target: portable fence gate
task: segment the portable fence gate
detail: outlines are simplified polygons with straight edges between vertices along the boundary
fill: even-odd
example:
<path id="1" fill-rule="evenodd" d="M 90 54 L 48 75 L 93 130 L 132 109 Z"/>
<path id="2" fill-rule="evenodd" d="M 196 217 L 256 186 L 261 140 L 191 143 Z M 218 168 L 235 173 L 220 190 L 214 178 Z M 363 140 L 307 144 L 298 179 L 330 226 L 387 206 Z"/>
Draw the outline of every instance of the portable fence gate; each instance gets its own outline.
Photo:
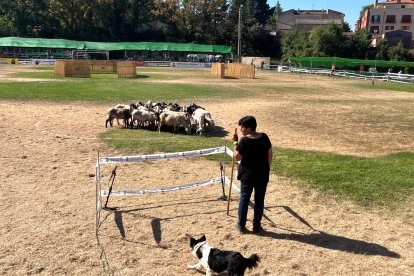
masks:
<path id="1" fill-rule="evenodd" d="M 101 169 L 101 164 L 133 163 L 147 161 L 152 161 L 166 159 L 182 158 L 204 156 L 216 154 L 225 153 L 231 157 L 233 157 L 233 152 L 227 147 L 220 147 L 181 152 L 154 154 L 147 155 L 127 156 L 100 157 L 98 152 L 98 157 L 96 163 L 96 174 L 95 178 L 96 182 L 96 237 L 98 233 L 100 221 L 100 210 L 107 208 L 107 204 L 110 196 L 129 196 L 149 194 L 170 192 L 206 186 L 211 184 L 220 183 L 222 184 L 223 194 L 222 198 L 225 198 L 224 184 L 230 185 L 238 192 L 240 192 L 239 188 L 225 175 L 225 167 L 220 161 L 220 166 L 221 176 L 184 185 L 154 189 L 132 190 L 112 190 L 112 185 L 116 176 L 116 172 L 117 166 L 115 166 L 109 179 L 110 185 L 108 190 L 102 190 Z M 106 197 L 106 202 L 104 206 L 102 206 L 103 197 Z"/>

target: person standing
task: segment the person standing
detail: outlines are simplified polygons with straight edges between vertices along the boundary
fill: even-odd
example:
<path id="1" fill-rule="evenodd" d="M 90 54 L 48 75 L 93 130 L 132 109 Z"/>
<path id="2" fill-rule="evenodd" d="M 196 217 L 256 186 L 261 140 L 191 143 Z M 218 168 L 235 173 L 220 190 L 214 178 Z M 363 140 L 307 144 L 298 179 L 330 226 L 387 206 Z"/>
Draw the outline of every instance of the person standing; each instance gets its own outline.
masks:
<path id="1" fill-rule="evenodd" d="M 237 175 L 237 179 L 241 181 L 237 229 L 242 234 L 247 233 L 246 225 L 248 209 L 251 195 L 254 189 L 254 206 L 253 229 L 253 233 L 259 233 L 263 230 L 261 226 L 261 221 L 264 209 L 264 202 L 273 155 L 271 142 L 266 133 L 262 133 L 256 132 L 257 122 L 253 116 L 245 116 L 239 120 L 238 125 L 243 136 L 239 141 L 237 133 L 233 135 L 234 147 L 234 159 L 240 162 Z"/>

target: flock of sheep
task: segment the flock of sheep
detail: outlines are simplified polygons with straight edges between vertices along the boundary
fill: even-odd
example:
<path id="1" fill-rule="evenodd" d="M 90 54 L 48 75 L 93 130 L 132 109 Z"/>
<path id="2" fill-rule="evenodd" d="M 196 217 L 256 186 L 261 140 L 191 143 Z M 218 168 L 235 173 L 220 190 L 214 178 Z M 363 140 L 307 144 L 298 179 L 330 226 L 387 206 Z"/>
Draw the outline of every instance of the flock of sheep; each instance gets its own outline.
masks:
<path id="1" fill-rule="evenodd" d="M 113 120 L 117 118 L 117 121 L 122 118 L 124 127 L 132 128 L 135 126 L 139 128 L 157 129 L 160 133 L 162 126 L 173 128 L 173 132 L 174 134 L 179 132 L 180 128 L 184 128 L 187 134 L 191 134 L 193 130 L 197 134 L 202 135 L 207 131 L 214 127 L 214 121 L 213 121 L 210 113 L 204 108 L 194 103 L 193 103 L 188 106 L 181 106 L 175 103 L 153 102 L 151 100 L 145 103 L 139 102 L 127 105 L 128 104 L 118 104 L 108 110 L 108 117 L 105 126 L 108 127 L 108 122 L 112 128 L 113 124 Z"/>

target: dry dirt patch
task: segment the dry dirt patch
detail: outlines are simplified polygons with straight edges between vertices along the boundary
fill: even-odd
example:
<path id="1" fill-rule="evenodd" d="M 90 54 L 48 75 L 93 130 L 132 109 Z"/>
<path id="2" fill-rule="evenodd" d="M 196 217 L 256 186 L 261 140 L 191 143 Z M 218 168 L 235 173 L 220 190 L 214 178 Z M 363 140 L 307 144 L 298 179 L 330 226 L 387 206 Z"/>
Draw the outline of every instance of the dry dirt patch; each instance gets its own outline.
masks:
<path id="1" fill-rule="evenodd" d="M 235 229 L 237 213 L 237 194 L 233 192 L 230 216 L 226 216 L 226 203 L 215 199 L 221 195 L 221 188 L 216 186 L 165 194 L 111 198 L 110 205 L 121 207 L 115 212 L 101 212 L 100 246 L 97 246 L 95 235 L 95 180 L 89 175 L 94 173 L 97 150 L 106 155 L 119 154 L 95 138 L 104 130 L 104 124 L 106 105 L 62 104 L 58 103 L 0 101 L 1 125 L 1 185 L 2 219 L 0 223 L 0 275 L 24 275 L 28 274 L 63 275 L 202 275 L 186 269 L 186 265 L 196 263 L 188 247 L 188 236 L 206 235 L 210 243 L 220 248 L 240 251 L 246 256 L 256 251 L 263 259 L 258 268 L 247 275 L 410 275 L 414 268 L 414 258 L 412 234 L 414 230 L 412 208 L 403 212 L 409 215 L 397 216 L 384 210 L 367 210 L 347 202 L 339 203 L 327 197 L 322 202 L 317 193 L 300 189 L 292 180 L 276 175 L 271 176 L 266 202 L 265 234 L 261 236 L 249 235 L 240 236 Z M 355 118 L 343 122 L 344 130 L 333 130 L 327 127 L 332 117 L 333 107 L 326 105 L 323 112 L 301 103 L 291 95 L 270 100 L 266 98 L 239 99 L 217 102 L 201 101 L 216 118 L 218 124 L 231 133 L 241 115 L 250 113 L 258 117 L 259 129 L 268 132 L 275 146 L 322 150 L 363 155 L 373 155 L 402 150 L 414 150 L 411 139 L 395 140 L 390 129 L 384 128 L 383 135 L 364 136 L 370 128 Z M 171 186 L 208 178 L 219 173 L 216 162 L 190 159 L 148 163 L 129 168 L 120 168 L 117 183 L 142 183 L 143 187 Z M 343 120 L 353 113 L 343 106 L 332 120 Z M 315 129 L 301 125 L 296 116 L 302 115 L 307 120 L 315 119 Z M 369 144 L 363 146 L 348 140 L 352 133 Z M 359 92 L 355 97 L 360 98 L 369 97 L 365 92 Z M 64 111 L 67 116 L 56 117 L 56 110 Z M 413 101 L 413 95 L 402 93 L 406 100 Z M 270 82 L 270 76 L 264 75 L 261 80 Z M 392 97 L 385 93 L 378 98 Z M 109 175 L 104 175 L 104 181 L 108 181 Z"/>

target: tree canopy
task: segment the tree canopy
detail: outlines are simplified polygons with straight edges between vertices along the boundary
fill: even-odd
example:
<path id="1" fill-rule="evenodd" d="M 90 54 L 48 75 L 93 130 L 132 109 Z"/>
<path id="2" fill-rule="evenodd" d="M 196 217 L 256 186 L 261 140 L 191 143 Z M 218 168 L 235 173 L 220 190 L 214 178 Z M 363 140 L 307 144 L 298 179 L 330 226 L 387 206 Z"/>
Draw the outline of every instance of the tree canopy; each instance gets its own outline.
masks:
<path id="1" fill-rule="evenodd" d="M 389 47 L 387 42 L 381 42 L 375 50 L 370 47 L 370 34 L 363 30 L 358 31 L 351 37 L 344 35 L 343 31 L 350 31 L 349 24 L 345 22 L 344 29 L 332 23 L 326 26 L 313 29 L 310 33 L 301 33 L 296 30 L 281 35 L 277 29 L 279 13 L 284 11 L 278 0 L 274 7 L 269 7 L 267 0 L 31 0 L 0 0 L 0 37 L 7 36 L 42 38 L 54 38 L 103 42 L 137 42 L 142 41 L 210 44 L 231 46 L 237 54 L 239 24 L 241 28 L 241 48 L 243 55 L 267 56 L 285 59 L 293 56 L 332 56 L 352 58 L 378 58 L 400 60 L 410 59 L 411 55 L 401 45 Z M 361 8 L 362 13 L 373 5 L 368 5 Z M 239 9 L 241 13 L 241 21 L 239 22 Z"/>

